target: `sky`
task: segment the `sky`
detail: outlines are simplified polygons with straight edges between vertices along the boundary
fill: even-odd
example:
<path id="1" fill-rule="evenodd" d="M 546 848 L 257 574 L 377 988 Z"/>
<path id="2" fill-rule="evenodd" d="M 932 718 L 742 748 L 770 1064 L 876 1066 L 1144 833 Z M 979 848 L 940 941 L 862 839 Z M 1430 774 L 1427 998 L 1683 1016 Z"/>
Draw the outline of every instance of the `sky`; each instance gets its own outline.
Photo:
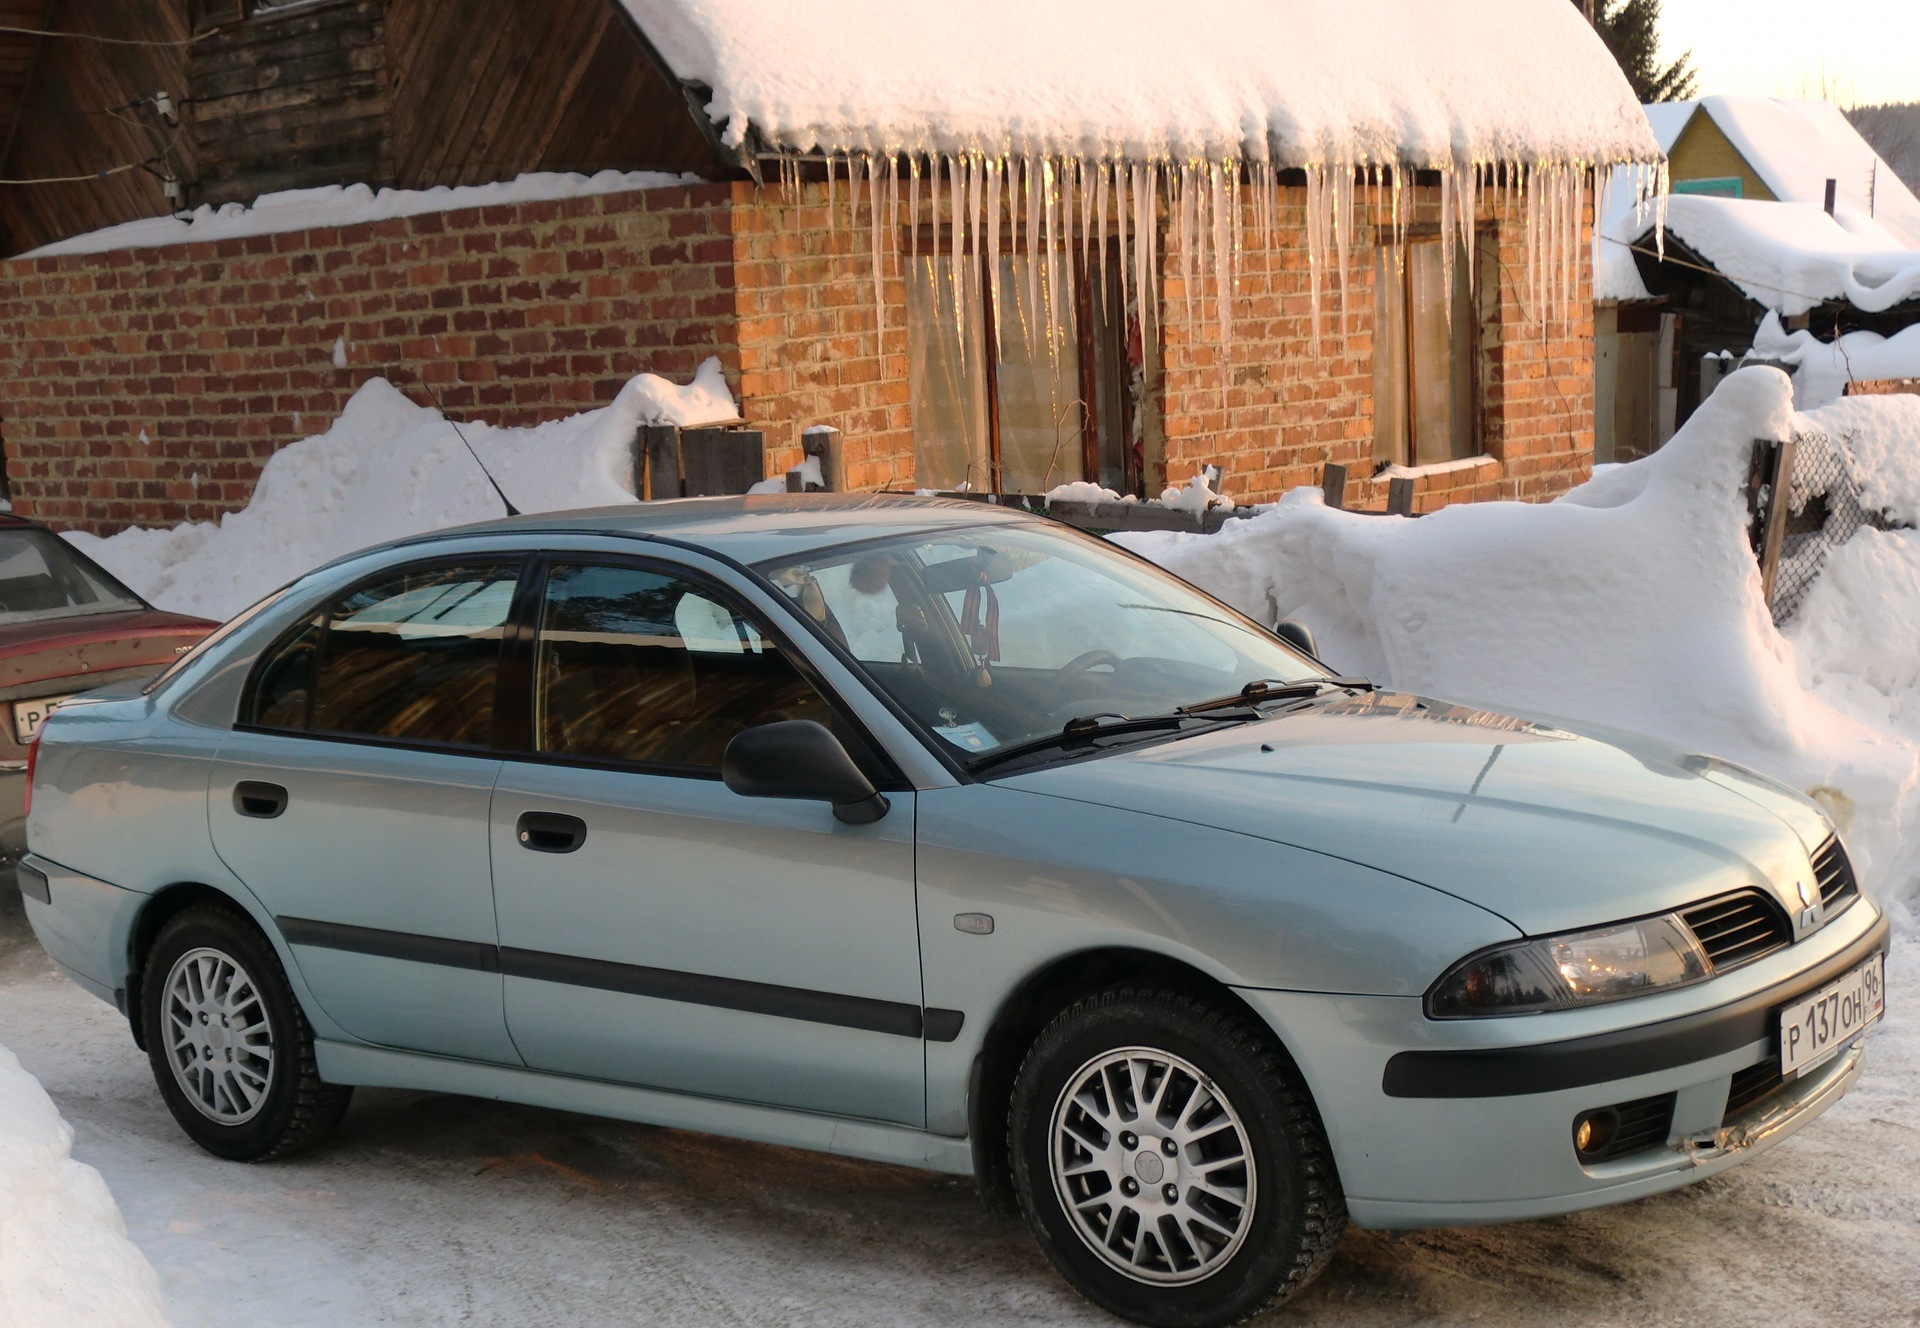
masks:
<path id="1" fill-rule="evenodd" d="M 1782 96 L 1820 96 L 1824 76 L 1827 97 L 1844 105 L 1920 100 L 1920 0 L 1663 0 L 1660 34 L 1663 60 L 1691 48 L 1700 74 L 1700 93 Z"/>

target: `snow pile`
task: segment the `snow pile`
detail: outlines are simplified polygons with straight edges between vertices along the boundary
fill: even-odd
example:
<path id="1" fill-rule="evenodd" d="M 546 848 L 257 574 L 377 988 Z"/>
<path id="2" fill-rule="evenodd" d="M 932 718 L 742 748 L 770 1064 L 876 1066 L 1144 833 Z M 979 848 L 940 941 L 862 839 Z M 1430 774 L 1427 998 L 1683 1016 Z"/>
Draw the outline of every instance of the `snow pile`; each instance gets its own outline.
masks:
<path id="1" fill-rule="evenodd" d="M 1650 249 L 1663 211 L 1665 230 L 1758 302 L 1789 317 L 1827 301 L 1845 300 L 1862 311 L 1879 312 L 1920 296 L 1920 249 L 1903 247 L 1883 230 L 1849 228 L 1826 214 L 1818 203 L 1774 202 L 1677 194 L 1645 203 L 1618 217 L 1604 229 L 1603 251 L 1630 255 L 1629 245 Z M 1612 280 L 1601 297 L 1634 298 L 1617 287 L 1624 277 Z"/>
<path id="2" fill-rule="evenodd" d="M 248 506 L 213 523 L 185 524 L 169 529 L 133 528 L 104 539 L 77 532 L 67 538 L 160 607 L 222 620 L 301 573 L 354 550 L 420 532 L 499 517 L 504 508 L 467 444 L 521 512 L 540 512 L 632 502 L 632 442 L 639 423 L 706 424 L 738 418 L 718 359 L 708 359 L 685 388 L 650 373 L 637 376 L 605 407 L 528 428 L 498 428 L 479 421 L 453 425 L 437 410 L 415 405 L 383 378 L 369 379 L 326 432 L 291 444 L 267 461 Z"/>
<path id="3" fill-rule="evenodd" d="M 1055 486 L 1045 494 L 1048 504 L 1063 502 L 1087 504 L 1125 504 L 1137 502 L 1135 496 L 1121 494 L 1091 481 L 1075 481 Z"/>
<path id="4" fill-rule="evenodd" d="M 588 176 L 576 173 L 537 172 L 522 174 L 509 181 L 421 190 L 374 189 L 364 184 L 325 186 L 263 194 L 252 202 L 200 207 L 187 216 L 143 218 L 71 237 L 30 251 L 21 257 L 87 254 L 339 226 L 458 209 L 702 183 L 698 176 L 645 171 L 631 172 L 607 170 Z"/>
<path id="5" fill-rule="evenodd" d="M 1059 155 L 1174 160 L 1244 157 L 1296 165 L 1334 161 L 1442 165 L 1457 162 L 1654 160 L 1657 149 L 1631 89 L 1597 36 L 1563 0 L 1353 0 L 1334 6 L 1315 0 L 1191 0 L 1174 11 L 1159 0 L 977 0 L 961 6 L 931 0 L 623 0 L 678 77 L 713 89 L 708 113 L 735 144 L 752 128 L 768 143 L 793 149 Z"/>
<path id="6" fill-rule="evenodd" d="M 1832 342 L 1822 341 L 1807 329 L 1788 333 L 1782 328 L 1777 314 L 1769 311 L 1755 335 L 1751 355 L 1792 366 L 1796 407 L 1805 410 L 1831 403 L 1843 397 L 1847 383 L 1880 379 L 1920 378 L 1920 325 L 1906 328 L 1890 338 L 1868 331 L 1845 333 Z M 1920 277 L 1920 263 L 1916 264 L 1916 275 Z"/>
<path id="7" fill-rule="evenodd" d="M 1165 489 L 1160 496 L 1160 503 L 1170 508 L 1191 513 L 1202 513 L 1211 508 L 1232 509 L 1236 504 L 1230 496 L 1216 492 L 1206 471 L 1202 470 L 1196 472 L 1185 485 L 1171 486 Z"/>
<path id="8" fill-rule="evenodd" d="M 140 1251 L 128 1240 L 119 1210 L 98 1171 L 70 1158 L 72 1132 L 38 1082 L 22 1068 L 13 1053 L 0 1046 L 0 1326 L 22 1328 L 165 1328 L 158 1277 Z"/>
<path id="9" fill-rule="evenodd" d="M 1853 440 L 1878 496 L 1920 498 L 1920 412 L 1907 402 L 1864 398 L 1797 416 L 1785 374 L 1756 367 L 1729 377 L 1666 447 L 1642 461 L 1616 467 L 1552 504 L 1486 503 L 1453 506 L 1415 521 L 1328 510 L 1316 488 L 1292 491 L 1275 508 L 1209 536 L 1156 533 L 1114 537 L 1262 619 L 1297 617 L 1309 624 L 1332 667 L 1425 693 L 1649 734 L 1750 765 L 1824 798 L 1848 831 L 1866 877 L 1884 898 L 1913 898 L 1920 861 L 1911 831 L 1920 821 L 1920 533 L 1865 532 L 1838 551 L 1784 638 L 1771 624 L 1747 538 L 1743 491 L 1753 438 L 1825 432 Z"/>

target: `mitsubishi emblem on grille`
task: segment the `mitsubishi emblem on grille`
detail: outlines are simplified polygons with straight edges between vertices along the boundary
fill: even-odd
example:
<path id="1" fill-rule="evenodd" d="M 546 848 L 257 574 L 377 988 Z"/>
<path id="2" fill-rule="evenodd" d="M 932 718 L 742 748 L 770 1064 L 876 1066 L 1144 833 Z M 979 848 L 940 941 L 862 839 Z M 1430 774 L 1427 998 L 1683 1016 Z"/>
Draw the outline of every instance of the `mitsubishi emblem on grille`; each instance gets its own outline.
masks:
<path id="1" fill-rule="evenodd" d="M 1803 907 L 1799 916 L 1799 930 L 1803 934 L 1815 929 L 1820 925 L 1822 918 L 1822 903 L 1807 882 L 1802 881 L 1797 884 L 1797 891 Z"/>

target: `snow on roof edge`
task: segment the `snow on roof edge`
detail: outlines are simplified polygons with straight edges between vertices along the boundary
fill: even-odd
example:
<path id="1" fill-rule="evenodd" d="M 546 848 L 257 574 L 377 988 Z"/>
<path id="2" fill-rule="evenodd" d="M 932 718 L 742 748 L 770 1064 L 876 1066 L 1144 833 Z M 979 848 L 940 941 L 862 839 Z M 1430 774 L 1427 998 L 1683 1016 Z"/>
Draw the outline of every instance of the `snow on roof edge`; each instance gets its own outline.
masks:
<path id="1" fill-rule="evenodd" d="M 1446 169 L 1496 162 L 1596 165 L 1659 161 L 1661 150 L 1624 76 L 1596 34 L 1565 0 L 1349 0 L 1334 8 L 1315 0 L 1185 0 L 1175 23 L 1163 0 L 973 0 L 963 8 L 928 0 L 789 0 L 775 8 L 755 0 L 621 0 L 678 78 L 712 89 L 707 114 L 738 144 L 752 131 L 773 148 L 789 152 L 942 153 L 1168 161 L 1247 159 L 1283 165 L 1370 164 Z"/>
<path id="2" fill-rule="evenodd" d="M 103 253 L 353 224 L 467 208 L 704 183 L 698 176 L 647 171 L 625 172 L 606 170 L 592 176 L 555 172 L 524 173 L 508 181 L 420 190 L 378 189 L 359 183 L 283 191 L 262 195 L 249 203 L 230 203 L 217 208 L 203 205 L 186 218 L 170 215 L 137 219 L 62 239 L 15 256 L 21 258 Z"/>

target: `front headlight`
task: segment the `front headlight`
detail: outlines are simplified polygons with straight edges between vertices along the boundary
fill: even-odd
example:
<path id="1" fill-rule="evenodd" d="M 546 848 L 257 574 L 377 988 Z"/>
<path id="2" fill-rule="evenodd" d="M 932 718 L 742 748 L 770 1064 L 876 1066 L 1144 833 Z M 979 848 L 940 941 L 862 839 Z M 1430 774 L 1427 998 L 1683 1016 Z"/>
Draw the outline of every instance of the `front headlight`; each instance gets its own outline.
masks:
<path id="1" fill-rule="evenodd" d="M 1428 993 L 1427 1008 L 1430 1018 L 1445 1019 L 1556 1011 L 1607 1002 L 1692 984 L 1712 976 L 1712 968 L 1698 941 L 1677 916 L 1668 915 L 1612 925 L 1564 935 L 1518 942 L 1472 956 L 1453 967 Z"/>

